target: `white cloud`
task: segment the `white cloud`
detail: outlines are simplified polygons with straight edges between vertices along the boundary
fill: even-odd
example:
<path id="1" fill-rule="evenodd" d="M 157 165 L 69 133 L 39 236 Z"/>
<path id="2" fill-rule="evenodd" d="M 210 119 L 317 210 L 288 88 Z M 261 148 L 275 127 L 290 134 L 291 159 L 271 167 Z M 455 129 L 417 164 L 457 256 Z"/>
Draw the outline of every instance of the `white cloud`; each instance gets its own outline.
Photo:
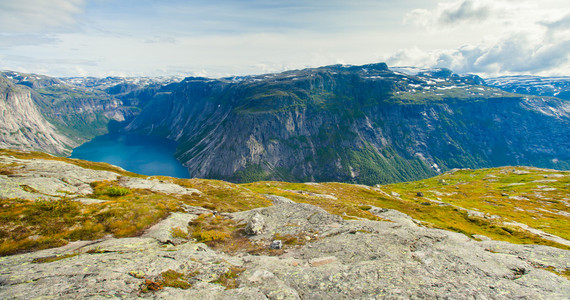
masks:
<path id="1" fill-rule="evenodd" d="M 422 27 L 425 33 L 434 40 L 447 39 L 459 41 L 462 36 L 473 36 L 468 41 L 449 48 L 435 47 L 431 49 L 405 48 L 390 56 L 386 61 L 391 65 L 414 65 L 424 67 L 446 67 L 460 73 L 476 73 L 484 76 L 506 74 L 568 75 L 570 71 L 570 9 L 560 9 L 550 3 L 560 5 L 559 1 L 547 0 L 542 7 L 531 1 L 485 0 L 457 0 L 453 1 L 441 2 L 433 9 L 414 10 L 406 14 L 405 21 Z"/>
<path id="2" fill-rule="evenodd" d="M 70 25 L 74 25 L 76 22 L 75 18 L 77 14 L 81 13 L 84 0 L 10 0 L 6 1 L 0 1 L 0 32 L 17 33 L 28 33 L 47 32 L 64 28 Z"/>
<path id="3" fill-rule="evenodd" d="M 245 0 L 195 1 L 173 0 L 158 1 L 144 0 L 0 0 L 0 69 L 26 69 L 32 72 L 45 72 L 52 75 L 71 76 L 81 74 L 104 76 L 109 74 L 158 75 L 196 73 L 211 76 L 254 74 L 339 63 L 362 64 L 386 60 L 391 65 L 440 66 L 449 67 L 458 72 L 476 72 L 482 74 L 521 72 L 569 74 L 567 49 L 570 38 L 570 9 L 564 0 L 405 0 L 401 1 L 371 0 L 348 2 L 340 0 L 290 1 Z"/>
<path id="4" fill-rule="evenodd" d="M 403 49 L 387 59 L 388 65 L 395 66 L 444 67 L 459 73 L 475 73 L 485 76 L 491 76 L 503 74 L 532 74 L 555 75 L 568 75 L 570 70 L 570 40 L 565 40 L 548 43 L 544 40 L 538 41 L 531 41 L 526 34 L 514 34 L 493 44 L 466 45 L 453 50 L 441 50 L 423 51 L 417 48 Z"/>
<path id="5" fill-rule="evenodd" d="M 460 0 L 462 1 L 440 2 L 436 8 L 432 10 L 424 9 L 417 9 L 410 12 L 404 16 L 405 21 L 417 24 L 423 26 L 451 26 L 466 22 L 478 22 L 483 21 L 491 17 L 491 15 L 498 12 L 498 8 L 493 6 L 492 2 L 480 0 Z"/>

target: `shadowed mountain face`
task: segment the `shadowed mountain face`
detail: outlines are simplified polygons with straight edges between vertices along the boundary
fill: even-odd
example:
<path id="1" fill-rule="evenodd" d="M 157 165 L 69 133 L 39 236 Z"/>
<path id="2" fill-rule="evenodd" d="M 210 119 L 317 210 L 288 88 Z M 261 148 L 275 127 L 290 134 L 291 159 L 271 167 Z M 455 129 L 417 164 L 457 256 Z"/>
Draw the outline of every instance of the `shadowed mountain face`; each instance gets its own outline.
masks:
<path id="1" fill-rule="evenodd" d="M 111 120 L 119 121 L 121 132 L 165 137 L 179 142 L 176 156 L 189 170 L 192 177 L 215 178 L 238 182 L 275 179 L 290 181 L 337 181 L 374 184 L 425 178 L 453 168 L 475 168 L 508 165 L 525 165 L 570 170 L 570 104 L 568 100 L 544 96 L 521 96 L 488 86 L 477 76 L 459 76 L 448 70 L 391 71 L 384 63 L 360 66 L 332 66 L 256 76 L 215 79 L 190 77 L 180 82 L 108 78 L 97 80 L 66 79 L 59 85 L 45 81 L 18 85 L 40 95 L 34 98 L 42 113 L 62 134 L 71 139 L 81 137 L 83 141 L 106 132 Z M 87 112 L 91 118 L 84 118 L 82 114 Z"/>
<path id="2" fill-rule="evenodd" d="M 485 86 L 480 78 L 473 76 L 459 76 L 445 70 L 422 72 L 412 75 L 390 71 L 383 63 L 358 67 L 333 66 L 252 77 L 215 80 L 200 78 L 187 78 L 168 96 L 155 99 L 133 120 L 125 127 L 125 131 L 163 136 L 180 141 L 177 156 L 189 168 L 191 176 L 222 179 L 239 182 L 272 179 L 294 181 L 339 181 L 372 184 L 424 178 L 452 168 L 467 167 L 473 168 L 506 165 L 530 165 L 568 170 L 570 159 L 570 133 L 569 102 L 555 98 L 543 97 L 523 97 Z"/>

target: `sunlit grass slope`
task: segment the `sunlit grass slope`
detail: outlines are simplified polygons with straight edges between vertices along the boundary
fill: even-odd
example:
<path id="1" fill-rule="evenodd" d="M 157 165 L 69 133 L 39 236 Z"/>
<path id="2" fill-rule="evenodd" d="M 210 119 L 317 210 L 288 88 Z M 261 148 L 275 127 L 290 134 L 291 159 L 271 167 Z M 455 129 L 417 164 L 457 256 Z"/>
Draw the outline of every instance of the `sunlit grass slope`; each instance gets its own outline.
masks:
<path id="1" fill-rule="evenodd" d="M 400 211 L 419 221 L 425 226 L 440 228 L 463 233 L 468 236 L 483 235 L 493 239 L 518 243 L 542 244 L 567 249 L 568 247 L 527 231 L 512 223 L 516 222 L 570 240 L 570 172 L 518 167 L 509 167 L 479 170 L 459 170 L 421 181 L 373 187 L 339 183 L 310 183 L 258 182 L 238 185 L 221 181 L 201 179 L 181 179 L 166 177 L 148 177 L 131 173 L 104 163 L 97 163 L 51 156 L 43 153 L 11 150 L 0 150 L 0 155 L 11 156 L 22 159 L 41 159 L 65 161 L 87 169 L 113 171 L 123 176 L 153 178 L 200 190 L 202 195 L 195 194 L 189 195 L 165 194 L 145 189 L 129 189 L 120 186 L 119 181 L 100 181 L 92 184 L 94 191 L 88 198 L 107 200 L 101 203 L 84 204 L 73 199 L 76 194 L 59 201 L 11 199 L 0 199 L 0 255 L 8 255 L 20 252 L 60 246 L 75 240 L 92 240 L 107 236 L 124 237 L 140 235 L 146 229 L 168 216 L 170 212 L 182 211 L 185 205 L 198 206 L 221 212 L 234 212 L 272 205 L 263 195 L 268 194 L 283 196 L 298 202 L 313 204 L 346 219 L 360 219 L 383 220 L 370 212 L 372 206 Z M 0 164 L 0 176 L 15 176 L 18 169 L 11 165 Z"/>

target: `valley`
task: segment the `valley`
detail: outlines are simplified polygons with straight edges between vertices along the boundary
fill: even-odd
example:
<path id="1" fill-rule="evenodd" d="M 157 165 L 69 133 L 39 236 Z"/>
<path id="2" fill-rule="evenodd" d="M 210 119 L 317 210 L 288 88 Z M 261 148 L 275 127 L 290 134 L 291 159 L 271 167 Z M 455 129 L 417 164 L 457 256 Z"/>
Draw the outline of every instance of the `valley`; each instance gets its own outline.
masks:
<path id="1" fill-rule="evenodd" d="M 511 80 L 509 88 L 494 78 L 489 85 L 475 75 L 457 75 L 446 69 L 420 70 L 389 68 L 383 63 L 358 66 L 337 65 L 272 74 L 214 79 L 191 77 L 182 80 L 174 78 L 51 78 L 45 76 L 4 72 L 1 79 L 5 86 L 4 99 L 23 98 L 36 112 L 34 116 L 18 110 L 22 105 L 10 106 L 13 111 L 7 111 L 0 143 L 2 147 L 41 150 L 60 155 L 69 155 L 74 147 L 108 132 L 162 137 L 177 142 L 175 156 L 188 171 L 191 177 L 227 180 L 233 182 L 248 182 L 264 180 L 303 181 L 333 181 L 374 185 L 427 178 L 455 168 L 480 168 L 519 165 L 570 170 L 570 106 L 565 98 L 551 97 L 564 91 L 564 78 L 557 78 L 561 91 L 549 93 L 532 93 L 528 85 L 537 81 Z M 27 124 L 16 134 L 11 123 Z M 511 93 L 529 91 L 528 95 Z M 525 88 L 512 88 L 518 83 Z"/>

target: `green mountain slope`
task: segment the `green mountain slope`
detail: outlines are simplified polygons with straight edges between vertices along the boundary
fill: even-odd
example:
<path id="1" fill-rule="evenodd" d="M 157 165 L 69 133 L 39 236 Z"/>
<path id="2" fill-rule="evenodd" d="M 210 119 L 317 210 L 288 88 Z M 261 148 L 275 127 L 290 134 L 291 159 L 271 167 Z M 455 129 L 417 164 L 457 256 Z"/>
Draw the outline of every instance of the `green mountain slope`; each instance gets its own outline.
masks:
<path id="1" fill-rule="evenodd" d="M 475 76 L 460 76 L 445 70 L 427 72 L 411 75 L 390 71 L 384 63 L 361 66 L 332 66 L 251 77 L 214 80 L 205 78 L 186 78 L 170 95 L 152 100 L 134 120 L 125 127 L 125 131 L 163 136 L 180 142 L 177 156 L 195 177 L 222 179 L 237 182 L 265 180 L 306 181 L 335 181 L 370 184 L 385 183 L 425 178 L 453 168 L 477 168 L 510 165 L 522 165 L 566 169 L 570 168 L 570 105 L 567 100 L 545 97 L 524 97 L 482 85 L 483 81 Z"/>

